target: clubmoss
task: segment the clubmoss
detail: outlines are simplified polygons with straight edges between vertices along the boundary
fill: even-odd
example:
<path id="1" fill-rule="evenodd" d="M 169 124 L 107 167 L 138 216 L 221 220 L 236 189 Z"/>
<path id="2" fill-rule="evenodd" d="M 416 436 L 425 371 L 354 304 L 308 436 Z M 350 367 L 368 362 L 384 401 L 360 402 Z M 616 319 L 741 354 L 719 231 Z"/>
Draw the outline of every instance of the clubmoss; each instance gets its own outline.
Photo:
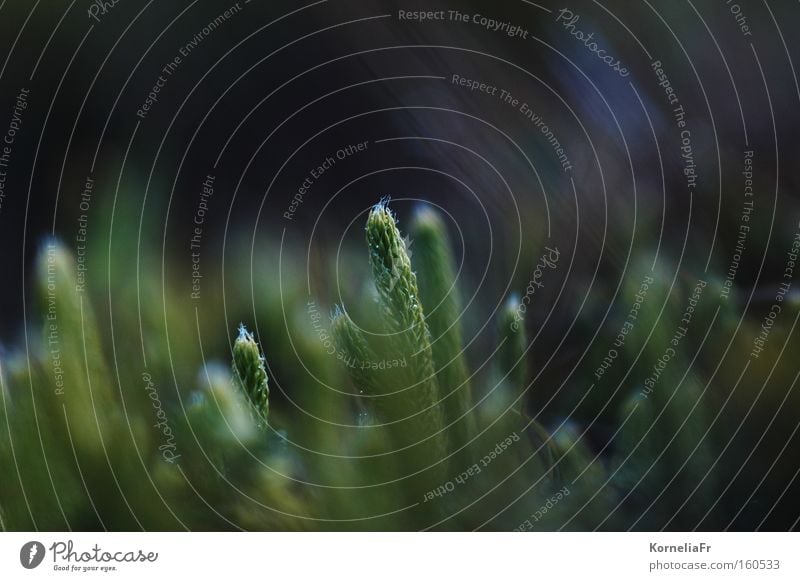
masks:
<path id="1" fill-rule="evenodd" d="M 446 422 L 450 427 L 451 449 L 469 442 L 476 432 L 476 424 L 472 409 L 473 405 L 472 394 L 464 348 L 461 317 L 462 306 L 456 282 L 454 258 L 444 223 L 438 213 L 427 207 L 418 208 L 411 224 L 411 233 L 413 241 L 413 262 L 417 269 L 421 297 L 427 306 L 426 321 L 431 333 L 433 358 Z"/>
<path id="2" fill-rule="evenodd" d="M 518 314 L 518 309 L 520 302 L 518 295 L 511 295 L 507 300 L 502 309 L 499 316 L 499 340 L 498 361 L 502 375 L 513 385 L 515 392 L 526 387 L 528 371 L 526 351 L 527 347 L 527 336 L 524 321 Z"/>
<path id="3" fill-rule="evenodd" d="M 382 201 L 372 208 L 367 221 L 366 234 L 370 262 L 386 331 L 396 355 L 408 360 L 408 366 L 397 371 L 398 376 L 403 378 L 403 397 L 397 398 L 396 415 L 391 420 L 409 420 L 409 426 L 402 440 L 405 445 L 420 443 L 429 449 L 428 458 L 434 463 L 442 462 L 447 450 L 443 426 L 443 416 L 439 401 L 439 396 L 429 332 L 420 298 L 416 276 L 413 271 L 406 243 L 399 231 L 394 214 L 389 209 L 387 203 Z"/>
<path id="4" fill-rule="evenodd" d="M 264 358 L 254 337 L 242 324 L 239 328 L 239 335 L 235 341 L 233 349 L 233 367 L 235 382 L 246 396 L 260 422 L 266 424 L 269 412 L 269 395 L 268 380 L 265 368 Z"/>

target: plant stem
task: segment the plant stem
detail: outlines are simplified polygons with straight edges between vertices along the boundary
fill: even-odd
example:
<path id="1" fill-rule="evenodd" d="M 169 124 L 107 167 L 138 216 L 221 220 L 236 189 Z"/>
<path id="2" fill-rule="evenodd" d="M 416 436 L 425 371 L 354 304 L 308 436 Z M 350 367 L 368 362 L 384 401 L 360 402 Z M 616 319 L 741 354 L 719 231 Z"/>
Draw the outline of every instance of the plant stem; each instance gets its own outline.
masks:
<path id="1" fill-rule="evenodd" d="M 498 353 L 498 358 L 501 376 L 507 375 L 507 379 L 511 384 L 516 394 L 527 385 L 528 368 L 526 359 L 527 335 L 523 319 L 518 314 L 518 308 L 520 303 L 518 295 L 514 294 L 509 297 L 499 316 L 500 338 L 502 344 Z"/>
<path id="2" fill-rule="evenodd" d="M 443 428 L 443 415 L 439 404 L 438 387 L 434 372 L 433 359 L 429 333 L 419 295 L 416 277 L 412 270 L 406 245 L 397 227 L 394 216 L 383 200 L 372 209 L 367 222 L 366 235 L 371 265 L 386 329 L 390 336 L 392 347 L 398 355 L 408 359 L 408 366 L 397 371 L 398 376 L 404 379 L 396 411 L 399 416 L 391 419 L 408 421 L 408 427 L 403 429 L 400 443 L 407 445 L 420 443 L 426 446 L 428 465 L 438 463 L 446 453 L 446 443 Z"/>
<path id="3" fill-rule="evenodd" d="M 415 214 L 411 228 L 413 243 L 413 260 L 417 270 L 421 296 L 428 308 L 426 320 L 431 333 L 433 361 L 437 371 L 437 377 L 446 422 L 451 428 L 450 436 L 451 446 L 457 448 L 468 443 L 476 431 L 475 419 L 471 412 L 472 396 L 464 352 L 461 319 L 461 299 L 456 285 L 454 259 L 444 223 L 438 213 L 426 207 L 422 207 Z"/>

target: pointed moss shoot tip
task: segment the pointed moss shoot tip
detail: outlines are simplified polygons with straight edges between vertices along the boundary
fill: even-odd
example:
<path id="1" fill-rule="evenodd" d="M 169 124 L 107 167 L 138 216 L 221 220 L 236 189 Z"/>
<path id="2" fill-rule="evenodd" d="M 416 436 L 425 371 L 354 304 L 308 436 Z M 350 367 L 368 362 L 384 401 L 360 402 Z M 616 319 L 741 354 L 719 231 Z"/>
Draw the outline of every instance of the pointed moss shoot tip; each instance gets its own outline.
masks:
<path id="1" fill-rule="evenodd" d="M 417 357 L 419 373 L 415 381 L 434 381 L 432 356 L 428 329 L 419 295 L 418 284 L 407 249 L 407 245 L 398 228 L 396 218 L 387 205 L 388 200 L 384 199 L 375 205 L 367 220 L 366 235 L 374 281 L 380 300 L 388 333 L 396 334 L 395 340 L 399 351 L 409 356 Z"/>
<path id="2" fill-rule="evenodd" d="M 366 234 L 370 259 L 377 289 L 387 308 L 388 313 L 396 324 L 394 331 L 403 331 L 422 318 L 421 308 L 419 301 L 416 278 L 412 270 L 411 263 L 407 250 L 407 244 L 399 231 L 394 213 L 388 208 L 388 199 L 384 198 L 372 208 L 367 221 Z"/>
<path id="3" fill-rule="evenodd" d="M 242 323 L 239 328 L 239 335 L 234 343 L 233 352 L 233 368 L 235 381 L 247 397 L 258 417 L 266 423 L 269 410 L 269 397 L 268 380 L 265 368 L 265 359 L 261 353 L 258 345 L 253 336 Z"/>

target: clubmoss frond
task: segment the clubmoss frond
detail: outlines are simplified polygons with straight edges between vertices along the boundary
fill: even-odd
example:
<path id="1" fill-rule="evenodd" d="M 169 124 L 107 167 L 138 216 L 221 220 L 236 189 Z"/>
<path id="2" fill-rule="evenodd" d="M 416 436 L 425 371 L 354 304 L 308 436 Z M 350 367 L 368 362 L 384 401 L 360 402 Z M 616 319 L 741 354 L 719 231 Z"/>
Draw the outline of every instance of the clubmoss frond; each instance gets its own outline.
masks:
<path id="1" fill-rule="evenodd" d="M 433 376 L 433 365 L 429 334 L 420 300 L 416 277 L 412 270 L 405 243 L 397 227 L 394 215 L 387 207 L 386 202 L 382 201 L 374 207 L 369 216 L 366 229 L 372 269 L 388 333 L 397 335 L 396 341 L 404 353 L 415 356 L 414 369 L 418 370 L 418 380 L 427 383 L 427 387 L 435 392 L 435 380 Z M 436 393 L 427 394 L 435 401 Z"/>
<path id="2" fill-rule="evenodd" d="M 370 259 L 373 274 L 388 332 L 398 336 L 397 342 L 404 353 L 416 356 L 414 368 L 420 371 L 420 380 L 435 384 L 432 380 L 433 376 L 433 364 L 429 333 L 419 296 L 416 276 L 412 269 L 405 242 L 398 229 L 394 215 L 388 208 L 385 201 L 381 201 L 373 209 L 369 216 L 366 228 Z"/>
<path id="3" fill-rule="evenodd" d="M 406 244 L 397 227 L 395 217 L 388 207 L 385 199 L 374 206 L 367 220 L 366 235 L 370 261 L 386 329 L 391 336 L 393 347 L 399 355 L 408 358 L 408 366 L 405 371 L 408 390 L 405 395 L 406 407 L 418 413 L 421 432 L 412 436 L 418 441 L 442 432 L 442 413 L 439 407 L 438 387 L 434 373 L 433 358 L 429 333 L 419 295 L 416 276 L 412 270 Z M 444 436 L 439 435 L 434 438 L 439 453 L 445 452 Z"/>
<path id="4" fill-rule="evenodd" d="M 233 352 L 233 369 L 236 382 L 248 399 L 259 418 L 266 423 L 269 411 L 269 397 L 268 380 L 265 368 L 265 360 L 256 341 L 251 333 L 250 334 L 242 323 L 239 328 L 239 335 L 234 343 Z"/>
<path id="5" fill-rule="evenodd" d="M 508 299 L 499 316 L 500 339 L 502 343 L 498 352 L 499 371 L 501 376 L 507 376 L 507 380 L 511 383 L 515 391 L 523 389 L 527 384 L 528 370 L 525 351 L 527 347 L 527 334 L 525 329 L 524 320 L 519 314 L 520 300 L 518 295 L 513 294 Z"/>
<path id="6" fill-rule="evenodd" d="M 420 293 L 423 301 L 428 307 L 426 321 L 431 334 L 433 359 L 437 372 L 437 378 L 447 424 L 452 426 L 451 439 L 457 447 L 465 444 L 475 432 L 475 421 L 470 412 L 472 405 L 472 397 L 463 347 L 463 337 L 461 321 L 461 302 L 455 279 L 455 262 L 445 226 L 439 214 L 428 207 L 420 207 L 412 220 L 411 231 L 415 251 L 413 259 L 417 270 Z"/>
<path id="7" fill-rule="evenodd" d="M 61 242 L 55 239 L 49 239 L 38 257 L 38 278 L 39 290 L 46 317 L 44 339 L 49 348 L 47 364 L 52 371 L 53 393 L 60 397 L 69 417 L 69 428 L 78 448 L 92 453 L 105 455 L 113 439 L 113 432 L 118 425 L 118 405 L 111 386 L 116 384 L 106 363 L 105 344 L 98 327 L 90 301 L 82 285 L 78 283 L 76 262 L 70 250 Z"/>

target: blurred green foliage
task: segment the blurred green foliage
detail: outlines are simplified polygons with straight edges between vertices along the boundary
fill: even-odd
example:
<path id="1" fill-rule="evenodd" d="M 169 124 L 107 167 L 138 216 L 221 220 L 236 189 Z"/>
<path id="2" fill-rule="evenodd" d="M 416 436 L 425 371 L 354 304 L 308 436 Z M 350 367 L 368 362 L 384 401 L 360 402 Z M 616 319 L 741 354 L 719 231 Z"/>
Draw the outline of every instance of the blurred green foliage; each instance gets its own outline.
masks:
<path id="1" fill-rule="evenodd" d="M 712 469 L 721 444 L 709 436 L 714 407 L 709 389 L 684 362 L 691 360 L 690 342 L 680 342 L 673 356 L 685 364 L 666 367 L 652 391 L 622 377 L 615 392 L 597 390 L 584 396 L 595 417 L 612 417 L 616 434 L 598 451 L 586 435 L 593 420 L 543 418 L 528 406 L 532 378 L 530 343 L 516 294 L 508 298 L 496 317 L 496 344 L 488 365 L 471 371 L 463 344 L 465 332 L 452 252 L 441 219 L 429 209 L 412 219 L 413 253 L 386 204 L 374 207 L 366 225 L 371 271 L 361 271 L 371 284 L 360 289 L 370 300 L 354 301 L 353 313 L 337 308 L 329 319 L 326 308 L 309 297 L 298 266 L 280 264 L 280 281 L 275 281 L 276 256 L 250 264 L 233 262 L 225 298 L 232 304 L 248 304 L 248 296 L 260 296 L 258 313 L 187 310 L 166 273 L 163 281 L 142 276 L 114 290 L 114 305 L 87 293 L 76 281 L 76 262 L 63 244 L 50 239 L 41 250 L 37 275 L 40 318 L 28 329 L 24 343 L 1 358 L 0 445 L 2 527 L 11 530 L 414 530 L 418 529 L 571 530 L 721 525 L 707 514 L 720 486 Z M 688 279 L 666 293 L 665 276 L 639 264 L 629 280 L 650 280 L 647 302 L 617 353 L 611 376 L 661 358 L 696 286 Z M 709 301 L 693 315 L 699 329 L 715 316 L 732 326 L 729 311 L 712 312 Z M 221 329 L 233 329 L 230 317 L 256 320 L 253 335 L 242 328 L 233 342 Z M 625 285 L 621 305 L 634 305 L 643 288 L 639 282 Z M 590 361 L 600 366 L 606 353 L 593 349 Z M 108 278 L 117 248 L 109 239 Z M 204 292 L 216 292 L 210 278 Z"/>

